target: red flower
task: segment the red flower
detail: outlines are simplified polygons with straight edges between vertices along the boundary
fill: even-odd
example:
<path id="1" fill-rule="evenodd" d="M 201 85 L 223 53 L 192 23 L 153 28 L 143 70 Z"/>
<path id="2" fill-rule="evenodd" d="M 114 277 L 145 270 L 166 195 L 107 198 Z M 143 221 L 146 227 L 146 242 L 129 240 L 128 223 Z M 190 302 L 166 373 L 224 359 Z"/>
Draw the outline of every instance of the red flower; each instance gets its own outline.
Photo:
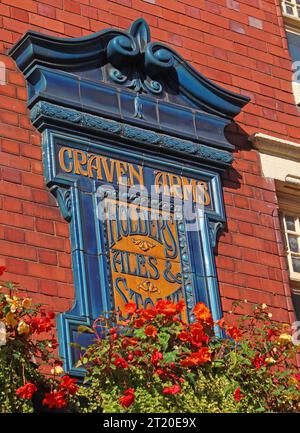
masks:
<path id="1" fill-rule="evenodd" d="M 151 357 L 151 363 L 156 366 L 158 362 L 158 361 L 163 359 L 163 356 L 161 352 L 159 352 L 156 348 L 153 352 L 152 356 Z"/>
<path id="2" fill-rule="evenodd" d="M 122 346 L 122 348 L 127 348 L 129 346 L 133 346 L 137 345 L 138 341 L 138 339 L 136 338 L 130 337 L 132 338 L 126 337 L 124 337 L 121 344 Z"/>
<path id="3" fill-rule="evenodd" d="M 292 377 L 298 382 L 297 386 L 297 390 L 298 388 L 300 391 L 300 374 L 296 374 Z"/>
<path id="4" fill-rule="evenodd" d="M 152 320 L 156 317 L 157 313 L 157 312 L 155 308 L 149 308 L 142 310 L 140 313 L 140 317 L 145 320 Z"/>
<path id="5" fill-rule="evenodd" d="M 71 378 L 67 375 L 66 375 L 62 377 L 60 381 L 60 385 L 59 385 L 61 389 L 65 389 L 66 390 L 72 395 L 76 394 L 77 390 L 78 390 L 78 386 L 76 385 L 77 381 L 76 379 L 72 378 Z"/>
<path id="6" fill-rule="evenodd" d="M 135 392 L 134 388 L 130 388 L 126 390 L 125 389 L 124 395 L 119 398 L 119 402 L 122 406 L 126 408 L 130 406 L 135 400 L 135 396 L 134 392 Z"/>
<path id="7" fill-rule="evenodd" d="M 191 338 L 189 333 L 186 331 L 181 331 L 177 336 L 181 341 L 186 342 L 190 341 L 190 337 Z"/>
<path id="8" fill-rule="evenodd" d="M 41 313 L 41 317 L 35 316 L 29 319 L 28 322 L 32 329 L 32 332 L 40 333 L 45 332 L 49 332 L 53 327 L 54 326 L 52 321 L 54 317 L 54 313 L 50 312 L 51 313 L 46 313 L 42 311 Z"/>
<path id="9" fill-rule="evenodd" d="M 49 393 L 46 393 L 42 403 L 44 406 L 48 406 L 50 409 L 55 408 L 63 408 L 67 406 L 67 401 L 65 398 L 65 393 L 62 391 L 53 391 Z"/>
<path id="10" fill-rule="evenodd" d="M 0 266 L 0 275 L 1 277 L 6 270 L 6 267 L 4 266 Z"/>
<path id="11" fill-rule="evenodd" d="M 223 318 L 217 321 L 217 325 L 222 329 L 225 328 L 225 319 Z"/>
<path id="12" fill-rule="evenodd" d="M 24 386 L 20 387 L 16 390 L 16 395 L 20 397 L 21 398 L 27 399 L 31 399 L 33 395 L 37 390 L 37 388 L 34 384 L 30 383 L 26 383 Z"/>
<path id="13" fill-rule="evenodd" d="M 239 402 L 244 396 L 241 392 L 241 390 L 239 386 L 238 389 L 237 387 L 233 394 L 233 396 L 235 400 L 235 401 Z"/>
<path id="14" fill-rule="evenodd" d="M 214 324 L 213 323 L 212 317 L 209 309 L 204 303 L 200 302 L 196 304 L 193 311 L 195 316 L 197 320 L 202 321 L 207 324 L 210 325 Z"/>
<path id="15" fill-rule="evenodd" d="M 258 369 L 262 367 L 263 366 L 267 365 L 265 361 L 265 356 L 264 356 L 257 354 L 253 360 L 252 361 L 252 362 L 256 369 Z"/>
<path id="16" fill-rule="evenodd" d="M 192 353 L 186 358 L 181 361 L 182 366 L 195 366 L 200 365 L 207 362 L 211 360 L 211 355 L 209 349 L 206 347 L 202 347 L 197 351 L 199 352 L 194 352 Z"/>
<path id="17" fill-rule="evenodd" d="M 126 360 L 123 357 L 117 356 L 114 362 L 114 364 L 116 367 L 120 367 L 124 369 L 128 368 L 128 364 Z"/>
<path id="18" fill-rule="evenodd" d="M 273 336 L 277 336 L 279 334 L 273 329 L 268 329 L 267 337 L 268 341 L 272 341 L 271 340 Z"/>
<path id="19" fill-rule="evenodd" d="M 236 326 L 227 326 L 226 328 L 226 332 L 228 336 L 232 338 L 236 341 L 240 340 L 243 334 Z"/>
<path id="20" fill-rule="evenodd" d="M 136 303 L 132 302 L 130 302 L 125 305 L 125 313 L 127 313 L 129 315 L 134 315 L 137 309 L 137 307 Z"/>
<path id="21" fill-rule="evenodd" d="M 208 343 L 209 339 L 209 338 L 204 332 L 204 330 L 201 324 L 199 323 L 197 323 L 191 326 L 191 343 L 196 346 L 199 347 L 201 347 L 203 343 Z"/>
<path id="22" fill-rule="evenodd" d="M 177 313 L 176 306 L 175 304 L 168 300 L 159 300 L 156 305 L 156 309 L 159 314 L 162 314 L 168 317 L 170 317 L 176 314 Z"/>
<path id="23" fill-rule="evenodd" d="M 148 325 L 147 327 L 146 325 L 145 332 L 146 336 L 150 337 L 155 338 L 157 334 L 157 329 L 156 327 L 152 325 Z"/>
<path id="24" fill-rule="evenodd" d="M 146 321 L 146 320 L 142 318 L 139 318 L 135 320 L 133 325 L 135 328 L 139 328 L 143 327 Z"/>
<path id="25" fill-rule="evenodd" d="M 178 393 L 182 390 L 181 389 L 180 385 L 176 384 L 172 385 L 174 386 L 169 387 L 165 387 L 163 390 L 163 394 L 171 394 L 173 395 Z"/>
<path id="26" fill-rule="evenodd" d="M 178 313 L 182 312 L 185 306 L 185 303 L 183 299 L 181 299 L 176 305 L 176 310 Z"/>

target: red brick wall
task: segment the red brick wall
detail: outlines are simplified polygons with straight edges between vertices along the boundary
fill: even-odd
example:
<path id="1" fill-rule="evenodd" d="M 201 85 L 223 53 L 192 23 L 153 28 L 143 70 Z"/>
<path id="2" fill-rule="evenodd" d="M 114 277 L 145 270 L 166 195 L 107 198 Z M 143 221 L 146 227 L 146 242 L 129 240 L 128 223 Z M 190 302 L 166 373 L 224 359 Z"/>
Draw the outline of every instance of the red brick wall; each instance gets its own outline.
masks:
<path id="1" fill-rule="evenodd" d="M 224 311 L 230 310 L 232 299 L 248 299 L 248 306 L 252 302 L 264 302 L 271 305 L 274 318 L 287 321 L 292 318 L 286 267 L 277 213 L 277 203 L 273 181 L 262 178 L 258 154 L 247 143 L 246 136 L 258 131 L 300 142 L 298 109 L 295 105 L 291 91 L 291 67 L 279 4 L 279 0 L 114 0 L 42 0 L 2 0 L 0 4 L 0 58 L 7 66 L 7 85 L 0 87 L 0 167 L 0 263 L 6 264 L 8 271 L 7 277 L 20 282 L 35 294 L 35 298 L 54 306 L 57 311 L 66 310 L 72 301 L 73 293 L 68 225 L 63 220 L 54 200 L 44 186 L 42 170 L 40 136 L 30 125 L 26 103 L 26 90 L 22 76 L 16 69 L 13 61 L 6 56 L 7 50 L 29 29 L 59 36 L 78 37 L 109 27 L 127 28 L 138 16 L 146 18 L 151 27 L 152 38 L 170 44 L 197 69 L 209 78 L 229 89 L 251 97 L 251 101 L 238 117 L 239 128 L 231 131 L 232 139 L 237 145 L 234 166 L 224 177 L 226 210 L 228 218 L 227 230 L 221 235 L 217 250 L 217 264 Z"/>

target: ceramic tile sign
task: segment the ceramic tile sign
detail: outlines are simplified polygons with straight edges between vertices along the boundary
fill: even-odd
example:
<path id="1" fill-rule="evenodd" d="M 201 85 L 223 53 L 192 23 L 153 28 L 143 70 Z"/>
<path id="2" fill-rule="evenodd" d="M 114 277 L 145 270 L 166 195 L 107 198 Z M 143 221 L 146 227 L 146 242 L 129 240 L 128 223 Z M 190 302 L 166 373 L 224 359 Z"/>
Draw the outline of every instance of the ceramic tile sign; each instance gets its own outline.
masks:
<path id="1" fill-rule="evenodd" d="M 192 269 L 187 246 L 186 223 L 188 219 L 184 213 L 195 204 L 208 209 L 213 209 L 210 181 L 202 179 L 194 179 L 147 166 L 113 158 L 105 155 L 61 145 L 58 149 L 58 172 L 67 175 L 83 177 L 95 182 L 95 195 L 97 199 L 96 213 L 100 226 L 104 228 L 106 254 L 108 261 L 108 277 L 111 290 L 112 307 L 122 312 L 127 302 L 133 301 L 140 307 L 152 306 L 159 299 L 168 299 L 175 303 L 182 299 L 189 301 L 185 288 L 187 281 L 184 272 L 189 275 L 196 271 Z M 184 210 L 183 203 L 191 204 Z M 187 320 L 186 310 L 183 314 L 183 319 Z"/>
<path id="2" fill-rule="evenodd" d="M 140 307 L 146 308 L 153 305 L 159 298 L 168 299 L 175 303 L 184 298 L 183 281 L 179 243 L 178 224 L 173 214 L 150 209 L 133 204 L 119 203 L 109 201 L 107 205 L 108 209 L 117 210 L 116 214 L 125 218 L 108 218 L 107 223 L 107 233 L 112 283 L 115 307 L 123 312 L 126 302 L 133 301 Z M 186 313 L 183 318 L 186 319 Z"/>
<path id="3" fill-rule="evenodd" d="M 158 299 L 168 299 L 175 303 L 183 298 L 186 307 L 182 314 L 182 320 L 193 321 L 193 306 L 200 300 L 210 306 L 216 319 L 220 318 L 220 304 L 213 252 L 217 229 L 224 219 L 221 184 L 219 173 L 212 169 L 185 164 L 138 151 L 123 151 L 117 145 L 58 132 L 47 132 L 44 136 L 44 152 L 45 178 L 57 200 L 64 216 L 70 223 L 70 232 L 75 293 L 75 302 L 72 309 L 61 314 L 58 320 L 59 340 L 65 342 L 59 348 L 68 365 L 68 369 L 75 374 L 81 373 L 74 366 L 77 356 L 74 350 L 69 348 L 68 342 L 79 341 L 84 345 L 89 344 L 89 334 L 77 335 L 78 325 L 91 325 L 99 315 L 112 310 L 118 310 L 120 323 L 126 319 L 124 309 L 127 302 L 135 302 L 138 307 L 146 308 L 154 305 Z"/>

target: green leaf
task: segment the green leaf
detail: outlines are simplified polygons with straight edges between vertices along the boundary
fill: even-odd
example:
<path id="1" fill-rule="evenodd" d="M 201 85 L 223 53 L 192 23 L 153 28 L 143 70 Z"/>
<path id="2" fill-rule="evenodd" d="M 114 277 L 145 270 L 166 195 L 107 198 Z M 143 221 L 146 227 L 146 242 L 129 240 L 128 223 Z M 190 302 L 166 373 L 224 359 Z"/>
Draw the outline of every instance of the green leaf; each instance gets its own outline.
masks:
<path id="1" fill-rule="evenodd" d="M 89 333 L 94 334 L 93 328 L 92 330 L 90 327 L 84 325 L 80 325 L 77 330 L 79 335 L 83 333 Z"/>
<path id="2" fill-rule="evenodd" d="M 175 351 L 169 352 L 163 354 L 164 358 L 164 361 L 167 363 L 175 362 L 177 359 L 178 352 L 176 349 Z"/>
<path id="3" fill-rule="evenodd" d="M 170 336 L 169 334 L 164 332 L 160 332 L 158 335 L 158 339 L 164 351 L 166 351 L 168 346 L 168 341 L 169 343 Z"/>
<path id="4" fill-rule="evenodd" d="M 72 343 L 71 341 L 70 346 L 76 349 L 80 349 L 79 350 L 83 349 L 83 345 L 82 347 L 80 344 L 73 342 Z"/>

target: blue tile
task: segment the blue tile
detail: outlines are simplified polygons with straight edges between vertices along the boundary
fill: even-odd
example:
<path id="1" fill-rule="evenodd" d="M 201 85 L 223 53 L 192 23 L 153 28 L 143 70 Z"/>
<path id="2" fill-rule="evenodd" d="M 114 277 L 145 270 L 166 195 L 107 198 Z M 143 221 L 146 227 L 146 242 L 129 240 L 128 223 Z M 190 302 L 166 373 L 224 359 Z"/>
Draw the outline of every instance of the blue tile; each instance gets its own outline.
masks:
<path id="1" fill-rule="evenodd" d="M 163 130 L 176 132 L 187 137 L 191 137 L 195 138 L 196 134 L 194 124 L 193 112 L 176 105 L 159 102 L 158 104 L 159 112 L 159 116 L 160 126 Z"/>

